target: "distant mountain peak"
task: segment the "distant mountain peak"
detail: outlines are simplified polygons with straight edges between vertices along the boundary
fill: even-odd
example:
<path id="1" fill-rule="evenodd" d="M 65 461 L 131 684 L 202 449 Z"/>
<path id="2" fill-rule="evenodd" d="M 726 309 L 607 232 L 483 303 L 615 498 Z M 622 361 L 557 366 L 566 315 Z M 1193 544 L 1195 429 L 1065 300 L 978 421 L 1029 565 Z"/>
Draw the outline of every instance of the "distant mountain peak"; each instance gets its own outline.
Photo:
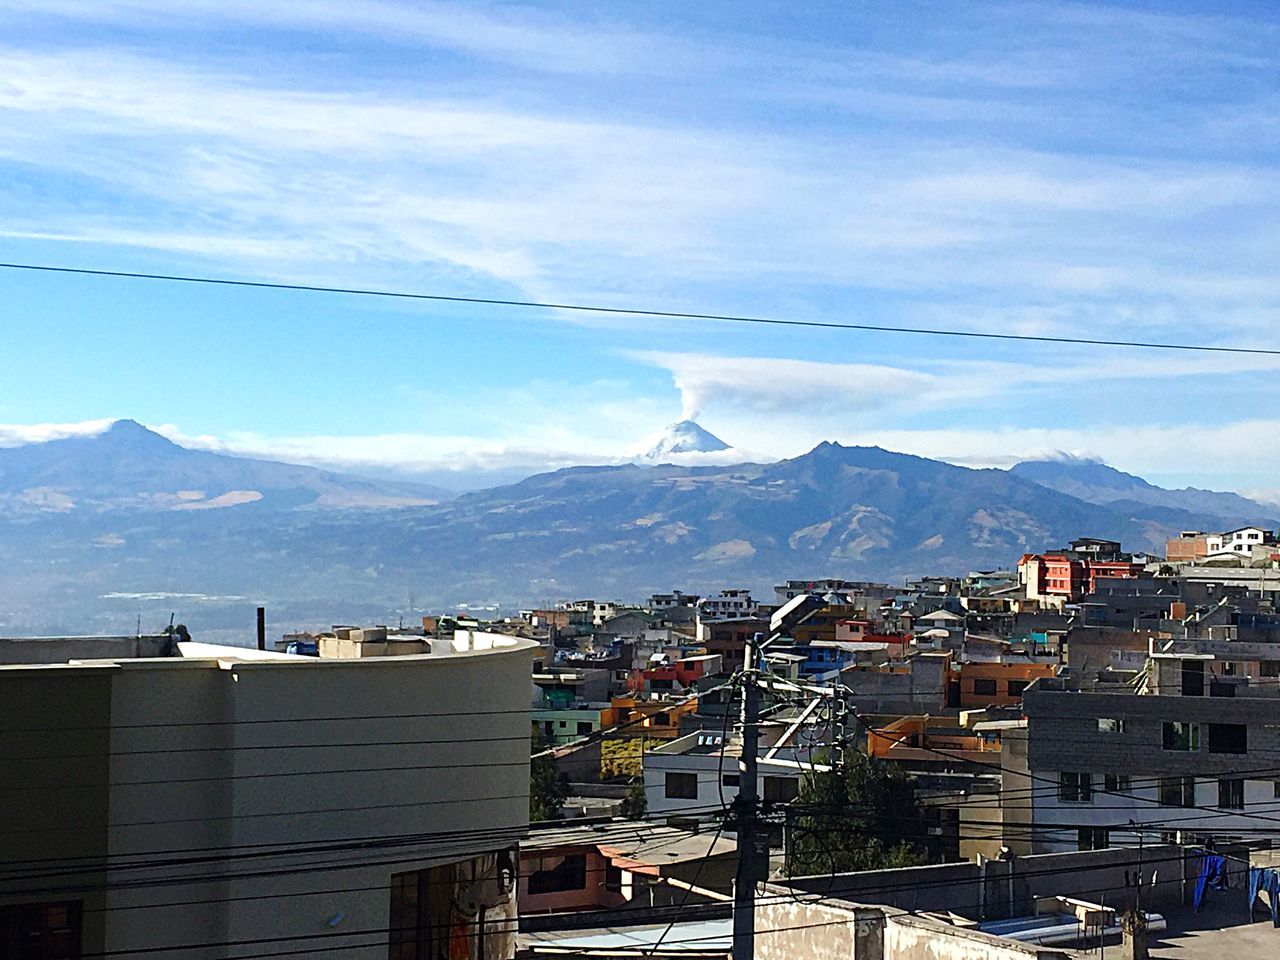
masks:
<path id="1" fill-rule="evenodd" d="M 1066 454 L 1060 454 L 1053 457 L 1019 462 L 1010 469 L 1012 473 L 1037 482 L 1069 478 L 1114 489 L 1149 489 L 1153 486 L 1141 477 L 1118 470 L 1096 457 L 1083 457 Z"/>
<path id="2" fill-rule="evenodd" d="M 1168 489 L 1155 485 L 1141 477 L 1117 469 L 1096 458 L 1061 455 L 1057 457 L 1019 462 L 1009 469 L 1011 474 L 1088 502 L 1104 505 L 1122 502 L 1144 504 L 1221 517 L 1225 526 L 1262 522 L 1273 515 L 1275 506 L 1257 502 L 1232 492 L 1218 492 L 1194 488 Z"/>
<path id="3" fill-rule="evenodd" d="M 170 440 L 133 419 L 118 419 L 111 423 L 106 430 L 90 439 L 106 442 L 113 446 L 123 446 L 131 449 L 170 450 L 178 450 L 183 449 Z"/>
<path id="4" fill-rule="evenodd" d="M 98 514 L 126 511 L 137 513 L 221 509 L 256 503 L 260 509 L 374 509 L 433 505 L 449 497 L 449 492 L 410 482 L 376 480 L 326 471 L 310 466 L 243 457 L 183 447 L 133 419 L 119 419 L 94 432 L 0 449 L 0 516 L 75 510 Z"/>
<path id="5" fill-rule="evenodd" d="M 670 425 L 654 445 L 640 456 L 642 460 L 657 461 L 674 454 L 695 453 L 710 453 L 731 449 L 729 445 L 692 420 L 686 419 Z"/>

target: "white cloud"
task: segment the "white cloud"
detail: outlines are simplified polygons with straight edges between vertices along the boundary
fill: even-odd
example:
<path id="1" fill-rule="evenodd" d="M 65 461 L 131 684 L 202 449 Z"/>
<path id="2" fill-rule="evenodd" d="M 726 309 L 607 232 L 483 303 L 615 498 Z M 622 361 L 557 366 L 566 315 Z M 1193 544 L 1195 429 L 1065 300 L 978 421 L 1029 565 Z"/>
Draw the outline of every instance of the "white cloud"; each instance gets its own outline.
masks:
<path id="1" fill-rule="evenodd" d="M 762 413 L 785 416 L 815 410 L 825 413 L 850 407 L 867 410 L 938 390 L 943 384 L 933 375 L 890 366 L 786 359 L 723 356 L 649 351 L 632 355 L 638 360 L 669 370 L 682 398 L 683 418 L 692 419 L 709 410 L 730 408 L 747 415 Z"/>
<path id="2" fill-rule="evenodd" d="M 8 236 L 145 247 L 230 261 L 245 271 L 303 279 L 396 276 L 397 267 L 459 287 L 505 280 L 534 296 L 695 306 L 688 283 L 723 285 L 720 305 L 732 307 L 742 281 L 768 282 L 781 295 L 816 284 L 890 291 L 973 289 L 1031 301 L 1057 298 L 1056 329 L 1115 328 L 1116 305 L 1174 301 L 1187 307 L 1174 321 L 1194 331 L 1209 313 L 1228 323 L 1276 304 L 1275 263 L 1255 255 L 1278 205 L 1275 171 L 1238 162 L 1126 161 L 950 141 L 910 142 L 871 138 L 851 149 L 812 130 L 762 131 L 749 125 L 678 123 L 665 116 L 531 105 L 463 84 L 425 94 L 409 85 L 387 90 L 355 79 L 341 92 L 310 90 L 250 75 L 225 61 L 203 67 L 108 47 L 41 51 L 0 48 L 0 159 L 98 181 L 105 189 L 161 206 L 165 216 L 88 216 L 79 206 L 24 208 L 16 197 L 0 202 Z M 318 3 L 281 15 L 333 30 L 345 16 L 395 24 L 399 16 L 465 26 L 468 15 L 450 7 L 421 11 L 370 3 L 346 15 L 334 4 Z M 495 24 L 512 46 L 557 42 L 564 26 Z M 274 17 L 242 3 L 225 12 L 201 2 L 182 8 L 184 17 Z M 1189 259 L 1184 236 L 1193 232 L 1211 237 Z M 116 10 L 150 11 L 152 5 L 128 2 Z"/>
<path id="3" fill-rule="evenodd" d="M 648 351 L 629 354 L 634 359 L 669 371 L 682 399 L 683 416 L 690 419 L 706 414 L 734 420 L 750 436 L 750 425 L 759 426 L 761 417 L 774 418 L 783 426 L 801 421 L 828 429 L 840 420 L 888 410 L 901 414 L 1020 393 L 1025 403 L 1030 389 L 1089 383 L 1157 380 L 1170 385 L 1179 378 L 1205 379 L 1261 371 L 1280 371 L 1280 356 L 1233 354 L 1188 354 L 1137 350 L 1093 360 L 1075 359 L 1069 362 L 1014 362 L 917 359 L 912 366 Z"/>
<path id="4" fill-rule="evenodd" d="M 486 10 L 482 5 L 415 0 L 411 3 L 380 2 L 376 0 L 293 0 L 286 4 L 257 3 L 250 0 L 8 0 L 7 11 L 149 29 L 188 30 L 195 26 L 221 25 L 366 36 L 396 43 L 448 48 L 548 72 L 609 74 L 653 70 L 685 47 L 671 38 L 610 29 L 606 24 L 568 21 L 541 14 L 533 7 Z"/>
<path id="5" fill-rule="evenodd" d="M 869 444 L 974 466 L 1006 466 L 1023 459 L 1059 458 L 1065 453 L 1072 456 L 1094 458 L 1157 483 L 1227 488 L 1239 485 L 1236 479 L 1247 475 L 1272 476 L 1280 467 L 1280 452 L 1273 439 L 1280 434 L 1280 419 L 1253 419 L 1209 425 L 1177 423 L 1127 423 L 1098 427 L 895 430 L 864 431 L 846 441 Z M 1249 451 L 1249 463 L 1242 463 L 1227 451 Z"/>
<path id="6" fill-rule="evenodd" d="M 95 435 L 103 432 L 115 421 L 109 418 L 68 423 L 0 424 L 0 448 L 11 447 L 62 439 Z"/>

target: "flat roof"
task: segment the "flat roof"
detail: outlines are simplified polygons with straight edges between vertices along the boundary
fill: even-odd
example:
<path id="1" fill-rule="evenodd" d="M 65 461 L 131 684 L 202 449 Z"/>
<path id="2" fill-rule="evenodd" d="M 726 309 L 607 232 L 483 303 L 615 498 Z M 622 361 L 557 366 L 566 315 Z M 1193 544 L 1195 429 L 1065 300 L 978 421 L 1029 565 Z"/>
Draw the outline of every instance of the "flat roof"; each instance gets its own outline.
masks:
<path id="1" fill-rule="evenodd" d="M 603 927 L 594 931 L 573 931 L 522 933 L 519 939 L 532 951 L 585 954 L 645 954 L 728 954 L 732 947 L 732 919 L 725 919 L 636 926 Z"/>
<path id="2" fill-rule="evenodd" d="M 260 651 L 255 648 L 194 642 L 177 642 L 177 657 L 140 657 L 68 658 L 64 663 L 0 664 L 0 670 L 29 669 L 140 668 L 176 669 L 198 667 L 226 667 L 230 665 L 286 666 L 303 669 L 446 662 L 520 649 L 537 649 L 535 641 L 505 635 L 459 630 L 447 651 L 394 656 L 350 658 L 328 658 L 291 654 L 275 650 Z"/>
<path id="3" fill-rule="evenodd" d="M 528 836 L 520 841 L 520 852 L 538 852 L 570 846 L 593 845 L 612 856 L 658 866 L 665 863 L 677 863 L 736 853 L 736 843 L 712 831 L 701 833 L 681 828 L 638 821 L 615 820 L 608 823 L 563 826 L 546 829 L 533 827 Z"/>

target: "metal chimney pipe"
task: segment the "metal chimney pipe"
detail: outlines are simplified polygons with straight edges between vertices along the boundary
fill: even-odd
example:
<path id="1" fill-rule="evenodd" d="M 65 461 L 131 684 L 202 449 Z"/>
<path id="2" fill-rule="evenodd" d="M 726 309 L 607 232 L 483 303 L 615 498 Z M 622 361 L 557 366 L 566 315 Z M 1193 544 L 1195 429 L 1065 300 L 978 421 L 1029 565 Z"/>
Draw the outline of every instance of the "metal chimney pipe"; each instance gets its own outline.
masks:
<path id="1" fill-rule="evenodd" d="M 266 645 L 265 607 L 259 606 L 256 611 L 257 615 L 257 649 L 260 651 L 265 651 Z"/>

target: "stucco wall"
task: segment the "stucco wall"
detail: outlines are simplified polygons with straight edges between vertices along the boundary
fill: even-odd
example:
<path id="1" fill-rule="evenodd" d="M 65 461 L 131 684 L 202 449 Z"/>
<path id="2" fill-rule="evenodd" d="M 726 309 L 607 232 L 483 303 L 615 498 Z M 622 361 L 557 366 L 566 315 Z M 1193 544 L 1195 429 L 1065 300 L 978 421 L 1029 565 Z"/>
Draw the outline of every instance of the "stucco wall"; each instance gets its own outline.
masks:
<path id="1" fill-rule="evenodd" d="M 938 910 L 952 909 L 959 904 L 979 904 L 981 900 L 980 868 L 975 864 L 966 862 L 938 865 L 868 871 L 858 873 L 791 878 L 786 881 L 787 885 L 803 891 L 854 902 L 886 904 L 907 909 Z"/>
<path id="2" fill-rule="evenodd" d="M 0 664 L 63 664 L 72 659 L 87 660 L 93 659 L 153 657 L 166 656 L 172 640 L 163 634 L 137 636 L 0 638 Z"/>
<path id="3" fill-rule="evenodd" d="M 1116 848 L 1095 851 L 1049 854 L 990 861 L 981 866 L 966 862 L 846 874 L 791 878 L 778 886 L 848 903 L 885 905 L 905 910 L 950 911 L 976 921 L 1032 913 L 1035 897 L 1067 896 L 1115 906 L 1126 905 L 1133 889 L 1126 885 L 1126 876 L 1143 876 L 1143 904 L 1158 909 L 1169 909 L 1183 900 L 1183 849 L 1173 844 L 1153 844 L 1142 848 Z"/>
<path id="4" fill-rule="evenodd" d="M 1070 954 L 1060 950 L 1025 945 L 972 930 L 957 928 L 938 921 L 907 915 L 896 915 L 888 918 L 884 931 L 884 960 L 1067 960 Z"/>
<path id="5" fill-rule="evenodd" d="M 952 960 L 1066 960 L 1071 954 L 1055 949 L 1026 945 L 897 910 L 850 903 L 841 905 L 793 899 L 772 886 L 755 911 L 755 954 L 758 960 Z"/>
<path id="6" fill-rule="evenodd" d="M 0 688 L 0 795 L 4 804 L 4 818 L 0 830 L 0 858 L 6 873 L 45 874 L 41 879 L 0 878 L 0 904 L 79 898 L 79 890 L 99 890 L 104 884 L 107 849 L 108 777 L 107 755 L 110 727 L 110 697 L 113 668 L 6 667 L 6 682 Z M 103 950 L 103 894 L 96 892 L 85 895 L 83 951 L 91 953 Z M 67 887 L 75 896 L 53 892 L 56 887 Z"/>
<path id="7" fill-rule="evenodd" d="M 117 951 L 228 941 L 263 940 L 257 951 L 306 950 L 320 956 L 337 941 L 352 960 L 386 957 L 386 938 L 321 939 L 354 931 L 387 930 L 390 876 L 512 846 L 527 825 L 529 736 L 528 689 L 529 641 L 465 655 L 328 661 L 314 658 L 251 661 L 172 659 L 122 662 L 110 667 L 44 667 L 54 688 L 69 681 L 54 672 L 97 671 L 110 678 L 94 715 L 109 727 L 110 764 L 105 766 L 103 743 L 88 745 L 109 788 L 82 814 L 86 822 L 111 816 L 106 845 L 111 861 L 106 898 L 104 950 Z M 0 704 L 9 705 L 19 668 L 0 668 Z M 188 960 L 226 956 L 225 949 L 184 952 Z"/>
<path id="8" fill-rule="evenodd" d="M 784 891 L 771 889 L 760 901 L 755 914 L 755 960 L 883 960 L 884 915 L 880 910 L 851 907 L 846 908 L 791 897 Z"/>

